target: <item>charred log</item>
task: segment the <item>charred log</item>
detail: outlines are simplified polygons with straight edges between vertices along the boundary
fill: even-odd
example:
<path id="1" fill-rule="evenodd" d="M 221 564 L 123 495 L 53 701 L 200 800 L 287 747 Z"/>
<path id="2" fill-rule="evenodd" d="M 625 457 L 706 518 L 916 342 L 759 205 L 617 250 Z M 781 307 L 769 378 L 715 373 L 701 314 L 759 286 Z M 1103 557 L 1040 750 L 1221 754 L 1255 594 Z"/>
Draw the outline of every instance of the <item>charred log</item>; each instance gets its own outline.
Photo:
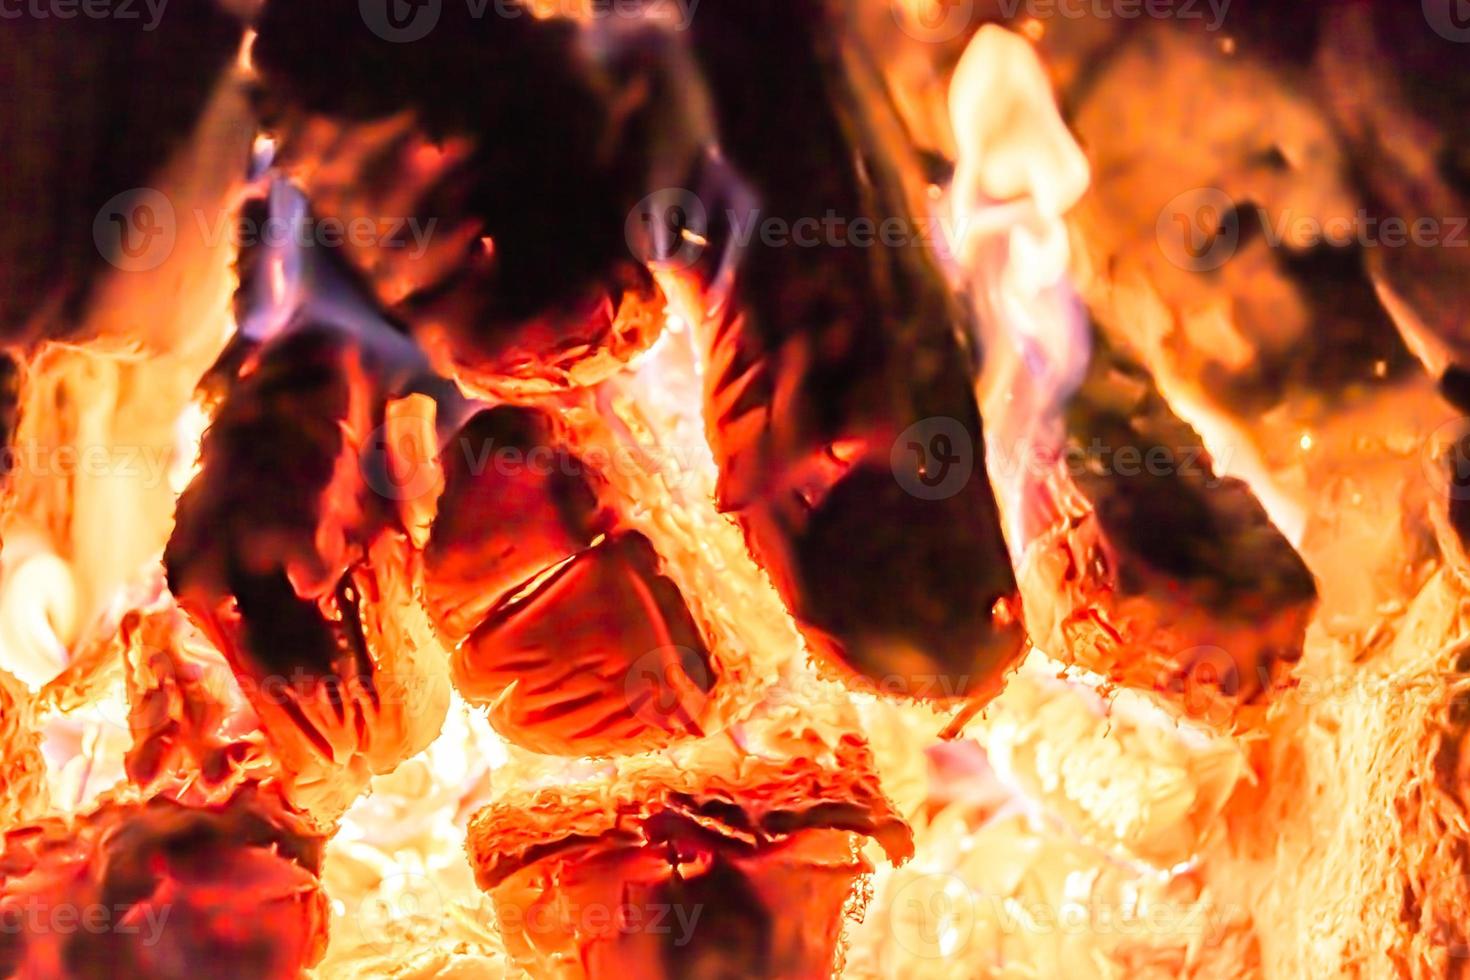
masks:
<path id="1" fill-rule="evenodd" d="M 370 29 L 355 4 L 307 5 L 273 1 L 262 15 L 256 57 L 263 76 L 265 118 L 282 136 L 280 163 L 298 177 L 321 213 L 346 220 L 411 222 L 428 237 L 423 242 L 345 249 L 349 260 L 367 279 L 383 307 L 417 334 L 442 368 L 477 389 L 558 387 L 598 380 L 651 341 L 659 330 L 663 301 L 647 270 L 628 247 L 624 222 L 636 203 L 657 186 L 661 167 L 681 168 L 697 149 L 697 124 L 687 116 L 672 46 L 652 31 L 601 37 L 595 46 L 587 29 L 566 20 L 542 20 L 514 3 L 510 15 L 477 16 L 462 5 L 446 4 L 426 37 L 400 44 Z M 340 56 L 322 59 L 328 46 Z"/>
<path id="2" fill-rule="evenodd" d="M 719 504 L 740 518 L 756 556 L 767 569 L 820 658 L 916 695 L 921 678 L 942 680 L 928 689 L 956 695 L 991 693 L 1022 650 L 1023 632 L 1014 608 L 1015 586 L 991 490 L 984 477 L 982 427 L 972 388 L 975 356 L 962 338 L 967 320 L 923 236 L 914 197 L 922 181 L 918 159 L 908 154 L 882 87 L 824 3 L 707 3 L 693 27 L 694 44 L 710 85 L 722 155 L 756 200 L 749 221 L 822 221 L 898 223 L 910 233 L 904 243 L 825 242 L 811 248 L 772 243 L 759 233 L 735 244 L 733 286 L 707 299 L 707 421 L 720 473 Z M 799 148 L 770 138 L 771 132 L 801 133 Z M 734 230 L 714 226 L 711 241 L 730 243 Z M 702 267 L 707 288 L 720 272 Z"/>
<path id="3" fill-rule="evenodd" d="M 1021 575 L 1028 617 L 1039 647 L 1124 685 L 1163 694 L 1194 716 L 1218 723 L 1230 723 L 1238 706 L 1254 703 L 1285 678 L 1286 668 L 1300 657 L 1307 623 L 1317 602 L 1315 582 L 1305 565 L 1242 480 L 1218 476 L 1196 433 L 1174 415 L 1142 368 L 1103 346 L 1096 351 L 1086 379 L 1064 410 L 1065 441 L 1056 457 L 1030 460 L 1023 493 L 1027 542 Z"/>
<path id="4" fill-rule="evenodd" d="M 391 486 L 368 482 L 365 455 L 371 430 L 381 427 L 394 370 L 373 347 L 332 328 L 309 327 L 288 333 L 261 351 L 222 405 L 202 444 L 200 474 L 179 499 L 175 529 L 164 556 L 170 586 L 180 604 L 224 653 L 256 711 L 295 791 L 310 787 L 337 806 L 351 799 L 369 772 L 391 768 L 437 734 L 448 696 L 442 664 L 415 633 L 408 593 L 409 548 Z M 390 595 L 401 604 L 386 618 L 376 610 Z"/>
<path id="5" fill-rule="evenodd" d="M 1469 94 L 1459 51 L 1430 29 L 1433 21 L 1397 16 L 1387 9 L 1361 3 L 1344 5 L 1323 15 L 1323 42 L 1314 64 L 1325 102 L 1341 132 L 1364 184 L 1364 196 L 1373 220 L 1386 230 L 1393 221 L 1399 230 L 1382 232 L 1380 246 L 1368 251 L 1366 264 L 1383 303 L 1402 333 L 1409 348 L 1444 385 L 1444 392 L 1464 408 L 1458 378 L 1470 368 L 1470 334 L 1465 325 L 1465 310 L 1470 304 L 1470 189 L 1462 169 L 1470 142 L 1470 129 L 1458 107 Z"/>
<path id="6" fill-rule="evenodd" d="M 611 538 L 548 572 L 528 593 L 496 608 L 458 647 L 452 668 L 458 689 L 470 702 L 495 704 L 490 715 L 497 729 L 518 743 L 534 750 L 570 756 L 630 752 L 665 744 L 676 736 L 702 734 L 704 708 L 715 679 L 709 654 L 678 587 L 658 572 L 658 558 L 647 538 L 631 533 Z"/>
<path id="7" fill-rule="evenodd" d="M 446 482 L 425 554 L 425 600 L 442 630 L 457 639 L 467 635 L 487 614 L 536 577 L 591 546 L 595 538 L 611 529 L 614 514 L 599 502 L 597 490 L 580 461 L 557 446 L 559 438 L 548 415 L 535 410 L 501 407 L 477 413 L 452 439 L 440 458 Z"/>

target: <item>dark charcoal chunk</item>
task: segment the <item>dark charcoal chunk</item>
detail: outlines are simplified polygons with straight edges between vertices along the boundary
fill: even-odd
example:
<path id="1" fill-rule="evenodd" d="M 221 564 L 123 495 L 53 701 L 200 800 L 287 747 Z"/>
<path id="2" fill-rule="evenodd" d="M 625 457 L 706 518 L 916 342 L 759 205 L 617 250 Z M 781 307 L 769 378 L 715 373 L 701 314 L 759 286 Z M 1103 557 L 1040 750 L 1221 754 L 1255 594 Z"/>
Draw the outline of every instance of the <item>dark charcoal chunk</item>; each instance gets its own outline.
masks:
<path id="1" fill-rule="evenodd" d="M 683 910 L 718 909 L 719 913 L 702 929 L 696 929 L 690 941 L 681 944 L 669 940 L 659 951 L 663 976 L 676 980 L 719 980 L 737 977 L 769 977 L 774 975 L 773 918 L 779 911 L 764 906 L 758 890 L 738 867 L 717 857 L 703 874 L 692 879 L 673 877 L 655 895 L 659 906 Z"/>
<path id="2" fill-rule="evenodd" d="M 201 473 L 181 497 L 175 527 L 165 557 L 171 587 L 179 597 L 229 592 L 231 580 L 256 582 L 248 591 L 274 592 L 269 579 L 293 572 L 297 582 L 315 582 L 323 595 L 344 572 L 348 554 L 321 554 L 315 534 L 324 517 L 323 501 L 344 450 L 343 432 L 354 398 L 351 367 L 362 351 L 345 334 L 325 327 L 291 332 L 270 348 L 224 402 L 201 445 Z M 342 505 L 360 506 L 364 513 L 363 540 L 389 519 L 381 501 L 355 483 L 344 487 Z M 381 394 L 364 390 L 356 397 L 381 401 Z"/>
<path id="3" fill-rule="evenodd" d="M 1470 302 L 1470 188 L 1465 185 L 1461 164 L 1470 157 L 1470 124 L 1463 110 L 1470 86 L 1464 67 L 1464 48 L 1435 32 L 1435 17 L 1451 17 L 1451 3 L 1421 17 L 1406 17 L 1391 4 L 1340 6 L 1328 17 L 1316 68 L 1321 93 L 1364 185 L 1364 194 L 1379 246 L 1368 250 L 1366 265 L 1408 347 L 1438 377 L 1451 367 L 1470 368 L 1470 336 L 1464 311 Z M 1390 232 L 1388 221 L 1403 223 Z"/>

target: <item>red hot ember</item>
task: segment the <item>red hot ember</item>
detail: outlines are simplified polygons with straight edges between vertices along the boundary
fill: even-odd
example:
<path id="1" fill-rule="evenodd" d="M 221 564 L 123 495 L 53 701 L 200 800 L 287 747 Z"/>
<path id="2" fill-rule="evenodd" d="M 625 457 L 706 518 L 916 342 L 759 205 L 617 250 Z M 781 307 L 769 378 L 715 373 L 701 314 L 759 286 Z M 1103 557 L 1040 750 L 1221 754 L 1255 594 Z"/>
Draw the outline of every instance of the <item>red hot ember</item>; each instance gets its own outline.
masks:
<path id="1" fill-rule="evenodd" d="M 528 748 L 564 755 L 596 755 L 637 750 L 663 744 L 675 736 L 700 733 L 702 710 L 715 677 L 706 646 L 678 588 L 659 572 L 660 559 L 646 536 L 617 529 L 616 510 L 599 502 L 601 492 L 583 464 L 557 445 L 560 438 L 548 416 L 533 410 L 501 407 L 476 414 L 449 444 L 441 462 L 446 482 L 424 556 L 424 597 L 447 644 L 454 647 L 453 670 L 456 687 L 472 703 L 492 705 L 491 720 L 505 737 Z"/>

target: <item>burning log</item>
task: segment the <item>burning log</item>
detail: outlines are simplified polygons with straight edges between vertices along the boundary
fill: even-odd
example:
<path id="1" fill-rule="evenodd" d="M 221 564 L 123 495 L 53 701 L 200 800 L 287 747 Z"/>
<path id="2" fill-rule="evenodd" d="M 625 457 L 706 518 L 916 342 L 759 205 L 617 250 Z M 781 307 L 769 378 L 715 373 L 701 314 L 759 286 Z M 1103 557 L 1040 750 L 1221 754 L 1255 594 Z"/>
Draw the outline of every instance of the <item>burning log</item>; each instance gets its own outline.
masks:
<path id="1" fill-rule="evenodd" d="M 701 325 L 708 349 L 706 411 L 709 438 L 720 470 L 718 504 L 739 517 L 751 545 L 821 660 L 879 681 L 884 690 L 916 696 L 990 696 L 1024 646 L 1012 571 L 985 471 L 981 421 L 972 389 L 975 355 L 966 343 L 968 321 L 932 252 L 923 247 L 915 198 L 922 180 L 879 81 L 846 47 L 843 31 L 826 4 L 707 3 L 692 27 L 693 41 L 711 89 L 722 157 L 756 199 L 751 222 L 871 221 L 876 228 L 899 224 L 911 236 L 902 246 L 856 241 L 795 247 L 712 225 L 710 258 L 733 254 L 731 268 L 695 267 L 705 295 L 687 315 Z M 799 149 L 771 139 L 772 132 L 802 133 Z"/>
<path id="2" fill-rule="evenodd" d="M 1022 489 L 1026 543 L 1020 574 L 1028 620 L 1039 647 L 1124 685 L 1162 694 L 1192 716 L 1223 725 L 1284 680 L 1286 672 L 1299 657 L 1316 600 L 1315 579 L 1242 480 L 1220 477 L 1195 433 L 1172 413 L 1145 371 L 1105 347 L 1095 352 L 1087 376 L 1064 410 L 1065 438 L 1057 455 L 1028 461 Z"/>
<path id="3" fill-rule="evenodd" d="M 392 502 L 367 484 L 363 452 L 370 432 L 381 423 L 393 372 L 372 348 L 332 328 L 307 327 L 268 345 L 223 405 L 202 444 L 200 474 L 180 498 L 175 529 L 165 554 L 170 587 L 182 606 L 224 653 L 259 716 L 293 791 L 329 810 L 349 803 L 371 772 L 386 771 L 427 744 L 438 731 L 449 695 L 440 648 L 414 621 L 408 542 Z M 390 616 L 378 611 L 385 602 L 398 606 Z"/>
<path id="4" fill-rule="evenodd" d="M 866 747 L 849 737 L 838 746 L 832 769 L 806 758 L 782 761 L 749 756 L 731 778 L 670 768 L 639 772 L 616 786 L 542 790 L 524 799 L 506 798 L 479 812 L 470 824 L 468 847 L 480 886 L 490 892 L 510 951 L 523 968 L 538 976 L 569 978 L 626 975 L 657 977 L 813 977 L 830 975 L 857 879 L 873 870 L 859 848 L 866 837 L 880 841 L 891 860 L 903 861 L 913 852 L 910 832 L 879 790 Z"/>
<path id="5" fill-rule="evenodd" d="M 491 705 L 491 721 L 505 737 L 536 751 L 573 756 L 636 751 L 666 743 L 673 737 L 701 732 L 706 700 L 715 679 L 709 654 L 678 587 L 660 573 L 654 546 L 640 533 L 615 530 L 615 512 L 599 503 L 597 490 L 582 462 L 561 449 L 549 418 L 536 410 L 502 407 L 479 413 L 466 424 L 441 457 L 446 484 L 424 558 L 424 598 L 447 644 L 454 647 L 453 673 L 457 688 L 470 702 Z"/>
<path id="6" fill-rule="evenodd" d="M 1040 61 L 1025 39 L 989 25 L 978 33 L 956 71 L 950 102 L 961 151 L 952 196 L 964 232 L 957 249 L 971 283 L 992 358 L 982 387 L 993 440 L 992 477 L 1004 493 L 1028 622 L 1038 648 L 1117 682 L 1183 700 L 1185 712 L 1222 723 L 1283 678 L 1286 665 L 1298 659 L 1316 599 L 1315 583 L 1303 562 L 1243 481 L 1219 477 L 1198 435 L 1175 415 L 1148 372 L 1096 333 L 1065 282 L 1070 247 L 1062 217 L 1085 195 L 1090 167 L 1055 111 Z M 1018 83 L 998 102 L 985 95 L 1001 72 Z"/>
<path id="7" fill-rule="evenodd" d="M 647 270 L 626 245 L 625 218 L 658 183 L 657 167 L 682 167 L 699 145 L 697 125 L 685 110 L 681 84 L 668 61 L 672 48 L 651 31 L 590 39 L 588 30 L 567 20 L 536 18 L 518 3 L 507 4 L 510 13 L 479 17 L 462 5 L 445 5 L 428 34 L 412 43 L 397 43 L 387 25 L 367 25 L 354 4 L 307 5 L 273 1 L 262 14 L 255 54 L 264 81 L 266 121 L 281 135 L 281 160 L 326 217 L 396 227 L 399 237 L 361 247 L 349 241 L 344 252 L 386 310 L 413 329 L 442 369 L 473 389 L 498 392 L 588 384 L 605 377 L 653 340 L 661 326 L 664 301 Z M 524 88 L 533 78 L 537 97 L 527 98 Z M 350 64 L 353 78 L 345 85 L 341 66 Z"/>
<path id="8" fill-rule="evenodd" d="M 326 945 L 327 896 L 319 888 L 323 840 L 318 830 L 282 804 L 274 788 L 247 785 L 218 806 L 196 810 L 162 798 L 143 803 L 113 802 L 75 820 L 54 818 L 7 831 L 0 854 L 0 971 L 19 978 L 71 977 L 84 978 L 206 975 L 214 977 L 247 978 L 296 976 L 319 959 Z"/>

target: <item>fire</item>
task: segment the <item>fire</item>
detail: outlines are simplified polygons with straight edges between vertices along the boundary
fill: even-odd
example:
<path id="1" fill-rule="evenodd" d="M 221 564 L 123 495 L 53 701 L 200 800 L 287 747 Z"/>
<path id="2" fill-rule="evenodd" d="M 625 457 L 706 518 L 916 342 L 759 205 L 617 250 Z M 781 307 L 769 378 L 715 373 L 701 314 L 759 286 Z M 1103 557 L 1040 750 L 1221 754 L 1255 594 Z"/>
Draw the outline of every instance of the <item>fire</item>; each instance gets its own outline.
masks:
<path id="1" fill-rule="evenodd" d="M 948 3 L 858 4 L 851 25 L 816 0 L 720 2 L 707 16 L 789 24 L 779 51 L 821 62 L 789 89 L 795 119 L 819 99 L 816 160 L 776 152 L 732 105 L 731 76 L 782 93 L 718 43 L 694 6 L 660 4 L 624 25 L 595 3 L 525 0 L 507 25 L 445 21 L 440 40 L 511 32 L 495 58 L 433 65 L 464 88 L 466 105 L 408 105 L 323 83 L 301 9 L 244 4 L 251 26 L 206 89 L 191 146 L 159 172 L 188 229 L 201 208 L 300 230 L 390 211 L 440 210 L 445 224 L 414 259 L 381 243 L 183 238 L 157 278 L 108 275 L 81 342 L 46 340 L 15 352 L 24 377 L 0 536 L 0 917 L 30 915 L 30 927 L 0 936 L 0 971 L 28 977 L 224 971 L 263 977 L 764 976 L 814 977 L 1273 976 L 1388 972 L 1369 946 L 1408 976 L 1450 975 L 1466 944 L 1466 636 L 1458 428 L 1428 380 L 1376 356 L 1343 406 L 1278 411 L 1279 436 L 1223 402 L 1170 345 L 1214 337 L 1213 366 L 1246 371 L 1256 357 L 1228 304 L 1207 297 L 1182 324 L 1147 270 L 1099 245 L 1113 179 L 1095 118 L 1059 96 L 1100 40 L 1051 17 L 956 28 Z M 774 201 L 797 211 L 824 195 L 941 229 L 920 251 L 790 250 L 739 233 Z M 474 128 L 503 51 L 517 87 L 534 84 L 521 60 L 551 53 L 567 64 L 538 81 L 599 132 L 572 147 Z M 61 904 L 158 930 L 102 929 L 94 943 L 33 916 Z M 364 63 L 416 84 L 425 47 L 385 40 L 362 48 Z M 983 418 L 974 476 L 957 499 L 933 491 Z M 514 153 L 518 137 L 589 186 L 559 186 Z M 980 611 L 944 608 L 956 576 L 989 577 Z M 917 594 L 914 555 L 935 555 L 936 587 Z M 826 552 L 884 556 L 882 567 L 832 567 Z M 1430 368 L 1453 395 L 1452 351 L 1435 348 Z M 1152 70 L 1128 48 L 1100 72 Z M 904 518 L 893 528 L 850 521 L 863 508 Z M 1347 191 L 1325 183 L 1311 198 L 1336 213 Z M 860 308 L 875 297 L 903 308 L 892 322 Z M 1397 321 L 1415 317 L 1377 270 Z M 1191 72 L 1206 48 L 1170 40 Z M 954 622 L 971 646 L 923 627 Z M 674 197 L 678 218 L 639 210 Z M 842 550 L 888 534 L 891 550 Z"/>

